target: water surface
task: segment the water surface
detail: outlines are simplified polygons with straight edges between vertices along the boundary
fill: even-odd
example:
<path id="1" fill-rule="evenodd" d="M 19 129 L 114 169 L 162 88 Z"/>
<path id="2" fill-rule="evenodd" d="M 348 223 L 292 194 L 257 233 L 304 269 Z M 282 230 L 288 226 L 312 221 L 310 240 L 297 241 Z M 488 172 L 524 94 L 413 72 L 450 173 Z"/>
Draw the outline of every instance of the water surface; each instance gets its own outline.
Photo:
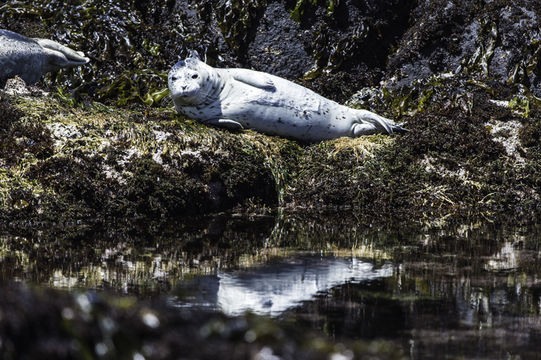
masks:
<path id="1" fill-rule="evenodd" d="M 221 311 L 232 317 L 248 311 L 295 323 L 299 328 L 318 329 L 337 341 L 356 339 L 389 341 L 402 348 L 407 356 L 414 359 L 437 358 L 539 358 L 541 334 L 541 260 L 539 226 L 519 227 L 480 223 L 424 229 L 370 229 L 343 217 L 315 220 L 283 215 L 278 217 L 222 217 L 202 220 L 196 224 L 178 226 L 153 235 L 113 237 L 94 231 L 63 238 L 42 231 L 25 236 L 3 235 L 0 239 L 0 275 L 2 279 L 28 282 L 67 289 L 93 289 L 147 298 L 164 297 L 175 307 Z"/>

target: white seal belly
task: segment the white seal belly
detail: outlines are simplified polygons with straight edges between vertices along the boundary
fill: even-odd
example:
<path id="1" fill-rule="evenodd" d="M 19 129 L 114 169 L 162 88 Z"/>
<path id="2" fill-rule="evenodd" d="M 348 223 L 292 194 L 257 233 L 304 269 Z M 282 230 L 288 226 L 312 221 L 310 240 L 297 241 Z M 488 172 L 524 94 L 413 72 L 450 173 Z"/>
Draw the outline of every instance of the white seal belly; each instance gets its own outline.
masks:
<path id="1" fill-rule="evenodd" d="M 187 59 L 176 64 L 169 73 L 169 87 L 173 101 L 178 112 L 206 124 L 233 129 L 249 128 L 263 133 L 308 141 L 316 141 L 347 136 L 356 136 L 379 133 L 390 134 L 404 129 L 391 121 L 369 111 L 352 109 L 325 98 L 306 88 L 285 79 L 265 73 L 244 69 L 219 69 L 210 67 L 193 55 Z"/>

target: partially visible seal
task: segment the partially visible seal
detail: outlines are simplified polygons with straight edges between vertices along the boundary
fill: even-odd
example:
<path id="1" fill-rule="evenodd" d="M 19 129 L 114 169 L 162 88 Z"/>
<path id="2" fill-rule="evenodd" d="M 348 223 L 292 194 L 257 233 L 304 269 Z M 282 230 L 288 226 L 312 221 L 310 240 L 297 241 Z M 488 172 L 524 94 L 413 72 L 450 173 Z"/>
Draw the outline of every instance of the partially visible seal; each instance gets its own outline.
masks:
<path id="1" fill-rule="evenodd" d="M 369 111 L 349 108 L 325 98 L 306 88 L 285 79 L 265 73 L 246 69 L 226 69 L 214 68 L 200 61 L 196 53 L 192 53 L 189 57 L 173 66 L 168 75 L 168 85 L 177 112 L 206 124 L 232 129 L 250 128 L 263 133 L 308 141 L 318 141 L 346 136 L 353 137 L 377 133 L 390 134 L 396 131 L 407 131 L 403 128 L 390 120 Z"/>
<path id="2" fill-rule="evenodd" d="M 78 52 L 56 42 L 48 39 L 29 38 L 7 30 L 0 30 L 0 89 L 4 88 L 6 80 L 15 76 L 19 76 L 29 85 L 35 83 L 43 74 L 63 68 L 68 67 L 73 67 L 86 64 L 89 60 L 82 52 Z"/>

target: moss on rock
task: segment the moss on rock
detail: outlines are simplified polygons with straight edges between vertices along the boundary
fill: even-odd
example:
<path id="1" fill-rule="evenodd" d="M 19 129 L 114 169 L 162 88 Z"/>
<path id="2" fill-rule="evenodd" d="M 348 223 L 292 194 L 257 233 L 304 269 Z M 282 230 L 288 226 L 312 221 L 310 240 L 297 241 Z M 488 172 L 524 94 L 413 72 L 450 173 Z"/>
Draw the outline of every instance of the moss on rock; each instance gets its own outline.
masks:
<path id="1" fill-rule="evenodd" d="M 14 153 L 16 157 L 6 157 L 2 175 L 6 188 L 3 193 L 4 220 L 21 220 L 29 217 L 35 220 L 60 222 L 81 219 L 169 219 L 229 209 L 248 201 L 272 207 L 276 205 L 277 198 L 274 177 L 264 154 L 258 152 L 256 147 L 247 143 L 243 135 L 224 136 L 224 132 L 207 128 L 192 121 L 188 121 L 165 109 L 146 112 L 131 111 L 120 113 L 112 108 L 97 104 L 83 109 L 74 109 L 50 98 L 19 99 L 14 106 L 3 100 L 2 105 L 10 109 L 7 114 L 16 114 L 12 127 L 17 127 L 17 119 L 32 118 L 35 126 L 43 130 L 43 137 L 34 139 L 35 143 L 29 147 L 18 147 Z M 14 179 L 19 179 L 20 186 L 14 186 Z M 48 151 L 34 151 L 45 147 Z"/>

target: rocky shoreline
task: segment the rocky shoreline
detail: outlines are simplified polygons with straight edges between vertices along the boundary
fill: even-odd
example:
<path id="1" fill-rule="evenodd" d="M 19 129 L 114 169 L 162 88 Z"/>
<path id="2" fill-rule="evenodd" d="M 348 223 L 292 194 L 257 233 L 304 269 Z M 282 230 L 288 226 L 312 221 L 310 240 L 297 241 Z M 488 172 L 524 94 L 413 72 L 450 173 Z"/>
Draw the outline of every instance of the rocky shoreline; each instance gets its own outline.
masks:
<path id="1" fill-rule="evenodd" d="M 2 131 L 2 196 L 0 218 L 3 224 L 11 222 L 76 222 L 92 219 L 98 222 L 126 219 L 149 221 L 171 220 L 225 211 L 252 211 L 264 213 L 279 208 L 289 211 L 350 211 L 371 223 L 406 217 L 408 221 L 429 222 L 445 217 L 514 215 L 518 218 L 539 211 L 539 146 L 536 138 L 539 134 L 538 111 L 533 103 L 527 118 L 510 105 L 514 100 L 501 100 L 477 84 L 466 84 L 468 92 L 444 109 L 437 109 L 437 104 L 422 104 L 426 108 L 407 117 L 409 134 L 394 136 L 368 136 L 357 139 L 341 139 L 313 144 L 306 144 L 247 131 L 236 133 L 206 127 L 191 120 L 182 118 L 169 108 L 130 109 L 119 112 L 113 107 L 97 103 L 75 108 L 52 96 L 23 96 L 3 95 L 0 103 L 5 120 Z M 443 97 L 459 80 L 450 78 L 433 85 L 430 98 Z"/>
<path id="2" fill-rule="evenodd" d="M 18 24 L 7 16 L 15 9 L 6 4 L 0 24 L 18 32 L 25 23 L 28 35 L 48 36 L 74 45 L 92 57 L 92 66 L 54 75 L 38 86 L 52 90 L 51 95 L 40 95 L 40 90 L 22 90 L 27 95 L 5 91 L 0 100 L 3 116 L 0 138 L 2 139 L 0 222 L 75 222 L 92 218 L 99 222 L 114 219 L 169 219 L 242 209 L 264 212 L 278 208 L 294 211 L 348 210 L 370 222 L 384 222 L 392 218 L 427 223 L 450 217 L 514 215 L 519 219 L 540 211 L 541 121 L 539 10 L 529 1 L 474 3 L 386 3 L 327 2 L 324 6 L 305 1 L 238 1 L 215 8 L 208 2 L 197 5 L 184 1 L 153 2 L 145 11 L 135 3 L 106 9 L 111 22 L 82 22 L 98 36 L 93 39 L 76 32 L 74 18 L 94 9 L 82 7 L 71 9 L 60 18 L 49 15 L 63 6 L 59 3 L 18 9 Z M 387 137 L 372 136 L 307 144 L 247 132 L 235 133 L 209 128 L 178 116 L 163 99 L 165 86 L 163 72 L 188 48 L 196 48 L 216 66 L 246 66 L 288 77 L 353 107 L 363 107 L 404 123 L 410 131 L 407 135 Z M 287 34 L 294 47 L 269 49 L 270 34 Z M 193 34 L 205 23 L 211 27 L 197 39 L 180 40 L 173 24 Z M 63 20 L 63 30 L 51 35 L 36 19 L 38 12 L 45 24 Z M 149 44 L 154 26 L 162 19 L 163 44 Z M 140 39 L 134 30 L 146 28 L 146 39 Z M 378 43 L 381 51 L 374 53 L 363 51 Z M 131 45 L 122 47 L 102 49 L 128 40 Z M 115 24 L 123 31 L 101 34 Z M 347 26 L 338 25 L 337 19 L 346 19 Z M 128 60 L 127 56 L 140 58 L 139 63 Z M 282 60 L 305 59 L 303 63 Z M 340 45 L 330 52 L 333 41 Z M 98 9 L 107 5 L 94 1 Z"/>
<path id="3" fill-rule="evenodd" d="M 173 250 L 194 263 L 215 257 L 219 260 L 257 251 L 269 242 L 305 249 L 354 246 L 347 241 L 361 239 L 362 229 L 414 228 L 435 229 L 454 222 L 472 223 L 479 219 L 515 225 L 538 221 L 541 207 L 541 10 L 536 0 L 451 1 L 257 0 L 210 1 L 174 0 L 130 1 L 113 5 L 108 0 L 75 1 L 77 6 L 60 1 L 8 2 L 0 7 L 0 28 L 66 43 L 92 58 L 88 66 L 52 74 L 31 88 L 14 79 L 0 93 L 0 231 L 14 241 L 3 240 L 2 265 L 13 278 L 32 282 L 52 278 L 55 270 L 102 262 L 104 253 L 119 246 L 159 244 L 158 235 L 174 243 Z M 300 333 L 289 324 L 250 315 L 234 318 L 203 312 L 180 312 L 161 303 L 147 303 L 131 298 L 84 291 L 67 293 L 7 282 L 0 284 L 0 353 L 5 359 L 48 354 L 52 358 L 93 357 L 112 358 L 119 354 L 132 358 L 215 358 L 215 348 L 235 358 L 273 359 L 274 353 L 285 359 L 338 357 L 403 358 L 403 354 L 385 342 L 335 344 L 322 334 Z M 410 131 L 405 135 L 346 138 L 309 144 L 247 131 L 233 132 L 210 128 L 178 115 L 168 102 L 165 75 L 171 65 L 194 48 L 213 66 L 242 66 L 283 76 L 349 106 L 365 108 L 404 124 Z M 228 236 L 247 225 L 221 219 L 224 213 L 255 218 L 255 225 L 240 238 Z M 407 247 L 398 234 L 381 240 Z M 311 244 L 313 228 L 323 233 L 320 244 Z M 30 263 L 21 273 L 17 272 L 23 261 Z M 454 259 L 454 248 L 450 247 L 448 259 Z M 42 266 L 58 262 L 58 268 Z"/>

